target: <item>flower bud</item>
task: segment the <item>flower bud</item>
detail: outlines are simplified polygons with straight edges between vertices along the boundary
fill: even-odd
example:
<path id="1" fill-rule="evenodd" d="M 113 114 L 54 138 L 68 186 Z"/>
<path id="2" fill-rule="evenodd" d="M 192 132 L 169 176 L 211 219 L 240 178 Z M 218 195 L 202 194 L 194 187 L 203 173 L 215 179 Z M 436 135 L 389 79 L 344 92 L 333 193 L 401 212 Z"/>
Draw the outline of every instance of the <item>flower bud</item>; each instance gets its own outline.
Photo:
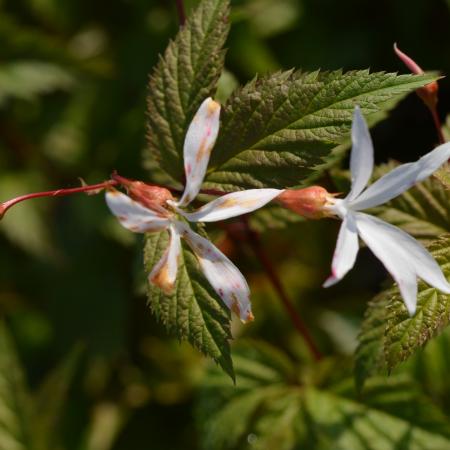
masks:
<path id="1" fill-rule="evenodd" d="M 438 85 L 437 81 L 434 81 L 416 90 L 417 95 L 419 96 L 428 108 L 432 110 L 435 109 L 438 101 Z M 412 73 L 419 75 L 425 74 L 423 70 L 414 60 L 404 53 L 397 47 L 396 43 L 394 43 L 394 50 L 397 55 L 406 66 L 410 69 Z"/>
<path id="2" fill-rule="evenodd" d="M 149 209 L 162 212 L 167 207 L 166 202 L 173 199 L 171 192 L 166 188 L 154 185 L 150 185 L 141 181 L 133 181 L 113 173 L 112 178 L 117 181 L 125 187 L 126 187 L 130 197 Z"/>
<path id="3" fill-rule="evenodd" d="M 328 199 L 330 195 L 327 190 L 319 186 L 313 186 L 308 188 L 292 190 L 287 189 L 275 199 L 285 208 L 289 209 L 302 216 L 309 219 L 319 219 L 327 216 L 328 215 L 324 207 L 327 203 Z"/>

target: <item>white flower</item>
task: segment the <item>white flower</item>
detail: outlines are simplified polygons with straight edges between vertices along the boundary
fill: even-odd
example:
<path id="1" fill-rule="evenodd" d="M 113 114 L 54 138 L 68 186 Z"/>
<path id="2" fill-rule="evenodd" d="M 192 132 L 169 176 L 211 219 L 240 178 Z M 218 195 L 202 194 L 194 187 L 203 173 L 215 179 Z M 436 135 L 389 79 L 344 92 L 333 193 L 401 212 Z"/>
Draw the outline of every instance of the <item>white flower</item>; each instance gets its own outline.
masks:
<path id="1" fill-rule="evenodd" d="M 167 229 L 170 233 L 170 242 L 166 251 L 149 275 L 149 281 L 169 293 L 175 286 L 181 249 L 180 237 L 184 238 L 193 251 L 206 278 L 227 306 L 237 314 L 243 322 L 253 319 L 249 297 L 250 292 L 246 280 L 234 264 L 210 242 L 193 231 L 183 222 L 177 219 L 177 212 L 190 222 L 212 222 L 226 219 L 254 211 L 272 200 L 283 191 L 275 189 L 255 189 L 231 193 L 215 199 L 194 212 L 186 212 L 181 208 L 187 206 L 198 194 L 205 175 L 210 155 L 218 134 L 219 128 L 220 105 L 210 98 L 203 102 L 192 121 L 186 135 L 184 145 L 184 164 L 186 179 L 186 185 L 180 201 L 166 200 L 153 204 L 151 194 L 145 198 L 145 202 L 138 202 L 116 190 L 110 190 L 105 194 L 108 206 L 124 227 L 136 232 L 153 232 Z M 156 195 L 161 188 L 154 188 Z"/>
<path id="2" fill-rule="evenodd" d="M 354 265 L 359 246 L 358 235 L 381 261 L 397 283 L 407 308 L 411 315 L 415 314 L 417 299 L 417 277 L 421 278 L 430 285 L 450 295 L 450 285 L 445 278 L 439 266 L 427 250 L 412 237 L 398 228 L 370 215 L 359 211 L 380 205 L 394 198 L 429 176 L 450 158 L 450 143 L 442 144 L 415 162 L 399 166 L 366 188 L 373 170 L 373 146 L 366 123 L 358 107 L 355 109 L 352 130 L 352 147 L 350 165 L 352 184 L 351 190 L 345 199 L 328 198 L 328 204 L 325 208 L 331 213 L 340 217 L 343 221 L 340 230 L 332 263 L 332 274 L 324 284 L 326 288 L 341 280 Z"/>

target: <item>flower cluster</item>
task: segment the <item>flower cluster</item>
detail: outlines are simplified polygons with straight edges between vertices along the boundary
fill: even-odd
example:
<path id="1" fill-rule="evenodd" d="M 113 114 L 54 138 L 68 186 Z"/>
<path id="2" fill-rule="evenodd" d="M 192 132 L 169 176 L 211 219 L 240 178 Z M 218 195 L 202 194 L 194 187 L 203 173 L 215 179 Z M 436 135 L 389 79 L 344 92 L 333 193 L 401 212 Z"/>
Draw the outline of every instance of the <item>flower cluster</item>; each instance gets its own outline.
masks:
<path id="1" fill-rule="evenodd" d="M 115 177 L 118 182 L 127 188 L 128 196 L 111 187 L 107 188 L 106 199 L 108 206 L 124 227 L 139 233 L 169 230 L 170 242 L 164 254 L 149 274 L 149 281 L 169 294 L 175 286 L 181 251 L 181 237 L 185 240 L 196 256 L 206 278 L 228 307 L 232 310 L 245 322 L 253 318 L 249 296 L 249 288 L 244 277 L 233 263 L 209 241 L 189 228 L 188 222 L 215 222 L 251 212 L 273 200 L 305 217 L 314 219 L 330 216 L 338 217 L 343 221 L 339 234 L 332 264 L 332 274 L 324 284 L 326 288 L 341 280 L 354 265 L 359 247 L 358 235 L 382 262 L 397 283 L 410 315 L 415 312 L 417 299 L 417 277 L 421 278 L 431 285 L 446 293 L 450 293 L 450 286 L 437 263 L 423 246 L 403 231 L 379 219 L 360 211 L 380 205 L 394 198 L 430 175 L 450 158 L 450 143 L 441 145 L 414 163 L 401 165 L 366 188 L 372 174 L 374 162 L 372 141 L 365 121 L 358 107 L 355 109 L 352 130 L 352 147 L 350 165 L 352 180 L 351 192 L 342 200 L 319 186 L 296 190 L 254 189 L 226 194 L 192 212 L 186 209 L 198 194 L 206 172 L 209 158 L 219 131 L 220 105 L 209 98 L 203 102 L 188 129 L 184 145 L 184 162 L 186 185 L 180 200 L 175 200 L 167 189 Z"/>
<path id="2" fill-rule="evenodd" d="M 203 102 L 188 128 L 183 148 L 186 183 L 184 191 L 180 199 L 176 201 L 167 189 L 147 185 L 141 182 L 133 182 L 116 177 L 128 190 L 130 197 L 113 188 L 107 189 L 106 198 L 108 206 L 123 226 L 132 231 L 141 233 L 170 230 L 170 241 L 166 251 L 149 275 L 149 281 L 168 293 L 172 291 L 175 285 L 181 252 L 181 237 L 185 240 L 194 253 L 206 278 L 227 306 L 245 322 L 253 319 L 249 297 L 250 292 L 246 280 L 234 264 L 216 247 L 208 240 L 196 233 L 188 226 L 187 222 L 215 222 L 251 212 L 265 205 L 284 191 L 276 189 L 255 189 L 236 192 L 224 195 L 208 203 L 192 213 L 184 209 L 197 197 L 205 175 L 210 155 L 218 134 L 219 127 L 220 105 L 209 98 Z"/>

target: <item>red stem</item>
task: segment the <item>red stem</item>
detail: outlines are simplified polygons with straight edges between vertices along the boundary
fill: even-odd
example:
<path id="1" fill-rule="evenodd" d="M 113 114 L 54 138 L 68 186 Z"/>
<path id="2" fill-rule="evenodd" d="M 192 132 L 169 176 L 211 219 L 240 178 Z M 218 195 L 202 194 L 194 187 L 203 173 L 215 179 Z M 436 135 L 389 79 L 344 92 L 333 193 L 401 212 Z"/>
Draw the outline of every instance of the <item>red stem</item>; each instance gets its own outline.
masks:
<path id="1" fill-rule="evenodd" d="M 276 271 L 270 259 L 264 250 L 259 237 L 258 233 L 251 229 L 245 216 L 241 219 L 245 226 L 249 244 L 262 265 L 273 287 L 277 293 L 293 324 L 296 329 L 303 338 L 308 348 L 316 361 L 318 361 L 322 358 L 322 354 L 315 343 L 313 338 L 305 324 L 298 313 L 286 292 Z"/>
<path id="2" fill-rule="evenodd" d="M 93 191 L 106 188 L 112 186 L 119 184 L 116 180 L 109 180 L 105 182 L 87 186 L 83 186 L 75 188 L 61 189 L 49 191 L 27 194 L 12 199 L 5 202 L 0 205 L 0 216 L 4 215 L 8 209 L 20 202 L 36 198 L 49 197 L 64 196 L 79 193 Z"/>
<path id="3" fill-rule="evenodd" d="M 185 11 L 184 4 L 183 0 L 176 0 L 176 4 L 179 18 L 180 25 L 182 26 L 185 24 L 186 20 L 186 16 Z"/>
<path id="4" fill-rule="evenodd" d="M 434 108 L 429 108 L 430 110 L 437 133 L 438 135 L 440 145 L 441 144 L 445 143 L 445 138 L 443 134 L 441 121 L 440 120 L 436 107 L 432 107 Z"/>

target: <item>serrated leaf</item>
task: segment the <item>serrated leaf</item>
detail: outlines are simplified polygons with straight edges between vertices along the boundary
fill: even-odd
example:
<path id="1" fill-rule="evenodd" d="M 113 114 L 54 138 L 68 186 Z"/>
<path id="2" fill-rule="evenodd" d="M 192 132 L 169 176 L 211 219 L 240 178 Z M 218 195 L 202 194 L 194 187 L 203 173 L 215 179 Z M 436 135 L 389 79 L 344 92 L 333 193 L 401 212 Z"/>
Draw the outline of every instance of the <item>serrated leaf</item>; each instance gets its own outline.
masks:
<path id="1" fill-rule="evenodd" d="M 391 369 L 408 358 L 420 347 L 433 337 L 440 333 L 450 320 L 450 295 L 446 295 L 422 282 L 419 285 L 418 301 L 416 314 L 411 318 L 407 312 L 402 299 L 397 289 L 388 291 L 385 295 L 388 299 L 384 345 L 384 354 L 388 368 Z M 432 243 L 428 249 L 439 264 L 448 279 L 450 272 L 450 235 L 446 235 Z"/>
<path id="2" fill-rule="evenodd" d="M 30 401 L 25 383 L 23 372 L 10 337 L 3 322 L 0 322 L 0 450 L 32 450 L 34 448 L 30 434 Z"/>
<path id="3" fill-rule="evenodd" d="M 433 176 L 418 184 L 389 202 L 371 210 L 371 213 L 386 221 L 403 229 L 408 233 L 419 239 L 426 240 L 431 240 L 440 235 L 450 232 L 450 191 L 440 182 Z M 375 178 L 378 178 L 391 170 L 399 164 L 391 162 L 381 166 L 376 169 Z"/>
<path id="4" fill-rule="evenodd" d="M 189 18 L 185 26 L 181 28 L 174 41 L 170 43 L 153 72 L 150 79 L 148 102 L 148 139 L 149 147 L 146 151 L 157 157 L 163 169 L 175 180 L 183 180 L 183 145 L 186 131 L 195 113 L 203 100 L 214 93 L 217 82 L 222 72 L 224 56 L 223 46 L 229 30 L 228 18 L 229 8 L 229 0 L 209 0 L 201 2 L 197 9 Z"/>
<path id="5" fill-rule="evenodd" d="M 246 188 L 283 187 L 299 185 L 315 172 L 322 171 L 320 167 L 335 148 L 348 137 L 355 105 L 359 104 L 366 115 L 371 115 L 392 106 L 392 100 L 429 82 L 436 77 L 426 75 L 422 76 L 400 75 L 389 73 L 370 73 L 366 71 L 354 71 L 345 73 L 341 71 L 308 73 L 287 71 L 254 80 L 233 94 L 223 109 L 220 134 L 211 158 L 210 169 L 205 186 L 229 191 Z"/>
<path id="6" fill-rule="evenodd" d="M 215 371 L 206 379 L 198 408 L 199 423 L 201 427 L 202 448 L 227 449 L 269 449 L 273 448 L 287 450 L 306 448 L 310 450 L 328 449 L 339 450 L 396 450 L 400 448 L 437 450 L 450 445 L 450 429 L 448 420 L 434 403 L 420 392 L 407 376 L 371 379 L 363 396 L 356 396 L 351 379 L 346 379 L 337 385 L 331 385 L 322 379 L 320 386 L 311 384 L 311 378 L 301 376 L 302 366 L 271 346 L 255 341 L 244 344 L 241 340 L 234 352 L 237 379 L 236 388 L 227 386 L 222 375 Z"/>
<path id="7" fill-rule="evenodd" d="M 187 340 L 204 354 L 213 358 L 230 377 L 234 378 L 233 364 L 231 359 L 229 341 L 231 337 L 230 326 L 230 315 L 229 311 L 211 287 L 201 272 L 195 256 L 190 250 L 184 246 L 180 259 L 176 285 L 173 293 L 168 295 L 152 284 L 148 283 L 148 296 L 149 304 L 154 314 L 165 326 L 169 333 L 173 334 L 181 340 Z M 169 240 L 167 231 L 156 233 L 150 233 L 146 235 L 144 257 L 146 273 L 150 273 L 151 269 L 160 259 L 167 247 Z"/>

